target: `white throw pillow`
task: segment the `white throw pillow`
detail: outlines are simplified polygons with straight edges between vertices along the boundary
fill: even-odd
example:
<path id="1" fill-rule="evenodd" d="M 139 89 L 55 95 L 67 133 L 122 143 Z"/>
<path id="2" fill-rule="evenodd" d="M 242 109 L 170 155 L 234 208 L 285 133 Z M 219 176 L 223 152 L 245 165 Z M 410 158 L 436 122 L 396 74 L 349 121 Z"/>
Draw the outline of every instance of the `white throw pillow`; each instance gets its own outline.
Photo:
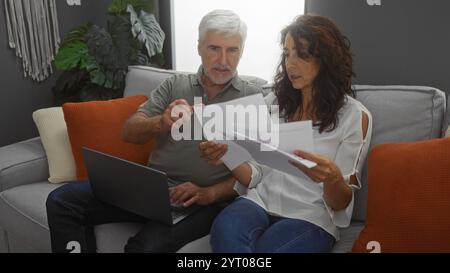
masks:
<path id="1" fill-rule="evenodd" d="M 445 137 L 450 137 L 450 126 L 449 126 L 445 134 Z"/>
<path id="2" fill-rule="evenodd" d="M 47 157 L 49 168 L 49 172 L 50 176 L 48 180 L 53 183 L 58 183 L 67 181 L 76 180 L 76 168 L 65 121 L 63 112 L 61 107 L 55 107 L 51 108 L 41 109 L 33 112 L 33 119 L 38 129 Z"/>

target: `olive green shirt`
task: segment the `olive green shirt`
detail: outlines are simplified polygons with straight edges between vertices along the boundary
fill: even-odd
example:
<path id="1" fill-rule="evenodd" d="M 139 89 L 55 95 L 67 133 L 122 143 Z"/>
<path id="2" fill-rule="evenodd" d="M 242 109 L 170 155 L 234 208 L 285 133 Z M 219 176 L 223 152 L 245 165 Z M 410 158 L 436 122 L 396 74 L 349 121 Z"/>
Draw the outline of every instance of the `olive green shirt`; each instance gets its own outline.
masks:
<path id="1" fill-rule="evenodd" d="M 170 178 L 176 181 L 183 182 L 192 182 L 200 186 L 209 186 L 220 182 L 229 177 L 230 172 L 224 165 L 218 166 L 213 166 L 201 158 L 198 146 L 201 141 L 197 140 L 174 140 L 169 132 L 165 134 L 158 136 L 156 140 L 156 145 L 149 159 L 149 166 L 167 173 Z M 190 105 L 194 105 L 194 97 L 202 97 L 204 105 L 223 102 L 242 97 L 251 95 L 262 92 L 262 88 L 251 82 L 240 78 L 237 74 L 230 81 L 220 93 L 210 100 L 205 92 L 201 82 L 201 78 L 203 71 L 201 66 L 196 74 L 177 74 L 167 79 L 157 88 L 151 92 L 148 101 L 139 107 L 138 111 L 146 114 L 151 117 L 161 115 L 172 101 L 179 99 L 185 99 Z"/>

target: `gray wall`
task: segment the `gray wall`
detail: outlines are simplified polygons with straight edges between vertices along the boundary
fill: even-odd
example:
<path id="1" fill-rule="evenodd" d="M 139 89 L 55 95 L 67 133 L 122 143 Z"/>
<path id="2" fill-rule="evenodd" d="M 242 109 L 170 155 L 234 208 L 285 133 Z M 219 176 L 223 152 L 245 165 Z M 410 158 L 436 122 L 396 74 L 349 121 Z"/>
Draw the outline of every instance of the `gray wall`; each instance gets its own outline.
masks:
<path id="1" fill-rule="evenodd" d="M 37 83 L 28 78 L 24 78 L 21 60 L 15 56 L 15 50 L 9 48 L 7 42 L 6 21 L 3 1 L 0 2 L 0 146 L 2 146 L 32 137 L 39 135 L 32 119 L 32 112 L 38 109 L 52 106 L 52 96 L 51 89 L 56 79 L 57 74 L 54 74 L 42 83 Z M 101 25 L 106 21 L 105 11 L 111 0 L 82 0 L 82 7 L 76 6 L 68 6 L 65 0 L 56 0 L 57 4 L 60 27 L 61 37 L 72 28 L 88 21 Z"/>
<path id="2" fill-rule="evenodd" d="M 433 86 L 449 93 L 450 89 L 450 17 L 447 13 L 450 9 L 450 0 L 381 0 L 381 6 L 368 6 L 365 0 L 307 0 L 307 12 L 319 14 L 332 18 L 340 26 L 342 31 L 350 38 L 355 56 L 355 66 L 357 77 L 354 82 L 361 84 L 400 84 Z"/>

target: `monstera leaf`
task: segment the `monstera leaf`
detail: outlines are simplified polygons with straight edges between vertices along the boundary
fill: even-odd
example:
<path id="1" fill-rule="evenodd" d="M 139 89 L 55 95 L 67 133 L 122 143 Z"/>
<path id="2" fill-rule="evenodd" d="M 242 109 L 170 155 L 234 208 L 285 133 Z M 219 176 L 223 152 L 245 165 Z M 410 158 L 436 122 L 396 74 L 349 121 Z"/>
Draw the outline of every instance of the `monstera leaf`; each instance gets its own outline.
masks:
<path id="1" fill-rule="evenodd" d="M 134 38 L 135 37 L 144 44 L 150 57 L 162 52 L 165 35 L 163 31 L 160 27 L 153 14 L 150 14 L 144 11 L 141 11 L 139 17 L 132 5 L 128 5 L 127 10 L 130 14 L 131 28 Z"/>
<path id="2" fill-rule="evenodd" d="M 77 42 L 85 42 L 85 36 L 93 25 L 93 24 L 89 22 L 87 23 L 81 25 L 81 26 L 74 28 L 64 37 L 64 40 L 60 47 L 64 47 L 72 43 Z"/>
<path id="3" fill-rule="evenodd" d="M 66 35 L 62 44 L 55 58 L 55 65 L 58 69 L 67 71 L 78 67 L 83 70 L 89 70 L 96 65 L 95 60 L 89 53 L 85 37 L 88 32 L 92 26 L 92 23 L 87 23 L 73 29 Z"/>
<path id="4" fill-rule="evenodd" d="M 55 58 L 55 65 L 57 69 L 64 70 L 70 70 L 77 67 L 81 64 L 88 64 L 93 59 L 89 59 L 88 47 L 87 47 L 86 43 L 78 41 L 69 44 L 59 49 L 59 51 Z"/>
<path id="5" fill-rule="evenodd" d="M 153 7 L 153 0 L 114 0 L 108 9 L 108 13 L 111 14 L 117 15 L 118 14 L 126 14 L 128 5 L 134 6 L 135 10 L 143 10 L 147 12 L 151 12 Z"/>
<path id="6" fill-rule="evenodd" d="M 154 0 L 113 0 L 108 9 L 108 19 L 106 29 L 87 23 L 71 30 L 66 36 L 55 59 L 55 65 L 58 69 L 63 71 L 57 84 L 54 89 L 55 100 L 59 103 L 70 101 L 82 101 L 96 99 L 108 99 L 117 97 L 122 95 L 127 71 L 129 65 L 150 65 L 159 66 L 163 65 L 162 49 L 165 36 L 154 16 L 150 14 Z"/>

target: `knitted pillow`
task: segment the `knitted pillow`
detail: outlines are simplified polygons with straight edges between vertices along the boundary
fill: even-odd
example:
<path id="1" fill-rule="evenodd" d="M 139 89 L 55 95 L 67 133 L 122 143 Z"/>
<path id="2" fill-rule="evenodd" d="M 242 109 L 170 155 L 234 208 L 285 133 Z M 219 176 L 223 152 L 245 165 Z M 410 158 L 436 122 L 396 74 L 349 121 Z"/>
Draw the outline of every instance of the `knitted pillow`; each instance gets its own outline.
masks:
<path id="1" fill-rule="evenodd" d="M 66 121 L 69 137 L 76 166 L 76 173 L 77 179 L 82 180 L 87 179 L 87 173 L 82 156 L 81 149 L 84 146 L 121 158 L 137 163 L 145 165 L 153 148 L 153 141 L 143 145 L 132 144 L 124 142 L 121 137 L 124 123 L 137 110 L 138 106 L 147 100 L 147 96 L 140 95 L 106 101 L 97 101 L 77 103 L 67 103 L 63 105 L 64 116 Z"/>
<path id="2" fill-rule="evenodd" d="M 445 138 L 419 142 L 395 144 L 383 144 L 376 147 L 370 153 L 368 165 L 368 204 L 366 225 L 353 246 L 353 252 L 368 252 L 372 246 L 378 246 L 381 252 L 450 252 L 450 200 L 450 138 Z"/>

